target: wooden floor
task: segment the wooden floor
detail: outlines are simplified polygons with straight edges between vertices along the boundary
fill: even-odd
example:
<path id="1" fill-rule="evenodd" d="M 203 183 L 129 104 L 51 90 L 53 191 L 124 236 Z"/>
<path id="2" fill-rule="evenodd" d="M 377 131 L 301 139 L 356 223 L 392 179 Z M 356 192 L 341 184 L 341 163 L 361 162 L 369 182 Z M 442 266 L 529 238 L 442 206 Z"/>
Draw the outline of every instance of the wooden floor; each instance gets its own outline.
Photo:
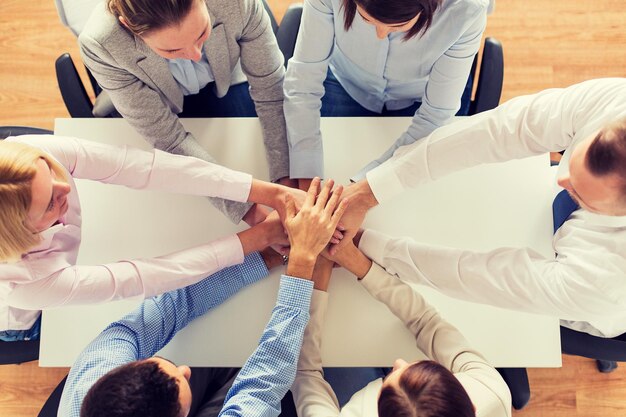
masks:
<path id="1" fill-rule="evenodd" d="M 626 0 L 573 1 L 569 0 L 498 0 L 496 13 L 490 17 L 486 35 L 496 37 L 504 44 L 505 72 L 503 100 L 552 87 L 562 87 L 590 78 L 626 76 Z M 0 0 L 0 125 L 24 125 L 52 128 L 54 117 L 68 117 L 59 94 L 54 73 L 54 61 L 62 52 L 69 52 L 79 63 L 75 37 L 60 24 L 52 0 Z M 515 413 L 516 417 L 622 417 L 626 415 L 626 364 L 610 375 L 596 373 L 593 361 L 565 356 L 563 369 L 530 370 L 533 398 L 525 410 Z M 40 369 L 35 362 L 16 366 L 0 366 L 0 417 L 35 416 L 48 395 L 66 373 L 68 369 Z M 290 0 L 268 0 L 279 20 Z"/>

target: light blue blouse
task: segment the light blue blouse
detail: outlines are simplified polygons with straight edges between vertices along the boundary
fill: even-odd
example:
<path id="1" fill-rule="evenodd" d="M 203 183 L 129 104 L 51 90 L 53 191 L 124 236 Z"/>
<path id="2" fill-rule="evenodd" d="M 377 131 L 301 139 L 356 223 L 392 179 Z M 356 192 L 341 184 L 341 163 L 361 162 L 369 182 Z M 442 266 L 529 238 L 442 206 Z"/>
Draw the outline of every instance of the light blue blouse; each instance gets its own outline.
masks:
<path id="1" fill-rule="evenodd" d="M 185 96 L 196 94 L 209 83 L 214 81 L 214 77 L 207 58 L 203 50 L 199 63 L 189 59 L 168 59 L 168 65 L 171 73 Z"/>
<path id="2" fill-rule="evenodd" d="M 382 40 L 377 38 L 375 28 L 356 13 L 351 29 L 344 31 L 344 12 L 341 0 L 305 0 L 302 20 L 294 54 L 289 62 L 284 84 L 285 96 L 284 106 L 290 150 L 290 177 L 295 178 L 310 178 L 323 175 L 323 149 L 319 125 L 321 101 L 324 91 L 323 83 L 329 66 L 347 93 L 364 107 L 372 111 L 381 112 L 384 107 L 391 110 L 405 108 L 417 101 L 422 103 L 407 130 L 381 158 L 369 164 L 359 177 L 391 156 L 397 147 L 411 143 L 425 136 L 448 121 L 460 109 L 460 101 L 474 57 L 478 51 L 485 26 L 489 0 L 445 0 L 435 14 L 432 24 L 425 34 L 403 41 L 404 33 L 395 32 Z"/>

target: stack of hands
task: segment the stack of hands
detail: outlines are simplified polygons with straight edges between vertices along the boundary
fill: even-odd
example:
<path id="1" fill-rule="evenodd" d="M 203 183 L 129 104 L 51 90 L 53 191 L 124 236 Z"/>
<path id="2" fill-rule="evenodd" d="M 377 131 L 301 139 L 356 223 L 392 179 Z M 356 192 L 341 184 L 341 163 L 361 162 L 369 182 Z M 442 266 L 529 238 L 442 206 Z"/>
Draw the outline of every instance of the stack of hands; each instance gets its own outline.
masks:
<path id="1" fill-rule="evenodd" d="M 353 185 L 346 190 L 340 185 L 334 188 L 334 180 L 328 180 L 323 187 L 319 178 L 314 178 L 306 192 L 296 189 L 278 186 L 273 205 L 276 209 L 267 216 L 265 220 L 250 230 L 257 228 L 265 235 L 264 245 L 271 247 L 283 256 L 281 259 L 288 260 L 287 275 L 311 280 L 317 259 L 320 254 L 324 257 L 344 267 L 361 279 L 371 268 L 371 262 L 354 244 L 360 237 L 359 228 L 369 207 L 367 200 L 361 197 L 358 188 Z M 258 234 L 252 237 L 258 240 Z M 245 247 L 244 239 L 240 236 Z"/>

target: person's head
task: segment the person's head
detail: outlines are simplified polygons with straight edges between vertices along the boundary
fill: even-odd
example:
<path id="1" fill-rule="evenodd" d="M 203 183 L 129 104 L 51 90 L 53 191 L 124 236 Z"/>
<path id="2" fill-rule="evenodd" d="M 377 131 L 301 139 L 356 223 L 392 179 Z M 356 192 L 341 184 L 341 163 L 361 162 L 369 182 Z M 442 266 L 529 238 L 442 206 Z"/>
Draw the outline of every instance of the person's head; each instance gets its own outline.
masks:
<path id="1" fill-rule="evenodd" d="M 475 409 L 465 389 L 449 370 L 434 361 L 421 361 L 410 364 L 400 359 L 394 363 L 393 371 L 385 379 L 379 395 L 378 404 L 378 411 L 379 417 L 475 417 Z"/>
<path id="2" fill-rule="evenodd" d="M 589 211 L 601 214 L 622 216 L 626 214 L 626 117 L 606 126 L 583 141 L 573 150 L 569 163 L 569 174 L 558 179 L 558 184 L 567 190 L 575 201 L 583 208 Z"/>
<path id="3" fill-rule="evenodd" d="M 80 412 L 80 417 L 186 417 L 190 410 L 192 397 L 189 382 L 191 374 L 190 368 L 186 366 L 177 366 L 168 360 L 158 357 L 153 357 L 148 359 L 129 363 L 112 370 L 100 378 L 89 390 L 83 401 Z"/>
<path id="4" fill-rule="evenodd" d="M 58 221 L 68 210 L 67 196 L 71 189 L 66 180 L 63 168 L 52 158 L 42 150 L 25 144 L 7 141 L 0 141 L 0 210 L 2 217 L 0 224 L 0 262 L 15 261 L 40 242 L 38 233 L 48 228 Z"/>
<path id="5" fill-rule="evenodd" d="M 346 31 L 350 29 L 357 13 L 367 22 L 375 26 L 377 37 L 382 40 L 391 32 L 405 32 L 404 40 L 408 40 L 421 32 L 423 33 L 430 27 L 435 13 L 442 0 L 342 0 L 344 11 L 344 27 Z"/>
<path id="6" fill-rule="evenodd" d="M 108 0 L 108 9 L 118 19 L 120 23 L 134 35 L 139 37 L 156 53 L 166 59 L 190 59 L 198 62 L 201 57 L 203 44 L 211 33 L 211 22 L 205 0 Z"/>

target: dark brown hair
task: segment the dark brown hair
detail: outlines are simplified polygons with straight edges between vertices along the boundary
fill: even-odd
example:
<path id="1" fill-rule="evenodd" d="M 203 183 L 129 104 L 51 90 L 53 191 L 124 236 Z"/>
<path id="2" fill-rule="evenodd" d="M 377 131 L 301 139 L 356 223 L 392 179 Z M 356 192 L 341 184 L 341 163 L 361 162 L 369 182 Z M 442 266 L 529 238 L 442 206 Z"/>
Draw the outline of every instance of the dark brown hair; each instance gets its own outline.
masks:
<path id="1" fill-rule="evenodd" d="M 415 17 L 419 12 L 419 17 L 414 25 L 407 32 L 404 37 L 404 41 L 416 36 L 419 32 L 425 33 L 432 23 L 433 17 L 436 11 L 441 4 L 441 0 L 342 0 L 342 6 L 345 12 L 344 23 L 345 30 L 348 31 L 351 27 L 357 12 L 357 4 L 361 7 L 371 16 L 382 23 L 389 24 L 395 24 L 407 22 Z"/>
<path id="2" fill-rule="evenodd" d="M 179 398 L 179 387 L 176 379 L 162 370 L 157 362 L 146 360 L 132 362 L 114 369 L 103 376 L 90 388 L 83 401 L 80 412 L 80 417 L 181 417 L 182 410 Z"/>
<path id="3" fill-rule="evenodd" d="M 626 118 L 613 123 L 602 129 L 592 141 L 589 147 L 586 155 L 585 164 L 592 174 L 598 176 L 617 175 L 621 180 L 621 202 L 626 207 Z"/>
<path id="4" fill-rule="evenodd" d="M 107 0 L 107 5 L 108 9 L 116 18 L 123 17 L 129 30 L 136 35 L 141 35 L 152 30 L 156 30 L 178 24 L 186 17 L 195 1 L 204 1 L 202 0 Z"/>
<path id="5" fill-rule="evenodd" d="M 475 410 L 467 393 L 463 387 L 450 371 L 435 361 L 422 361 L 410 365 L 401 374 L 398 385 L 386 384 L 381 391 L 378 403 L 378 411 L 379 417 L 475 417 Z"/>

